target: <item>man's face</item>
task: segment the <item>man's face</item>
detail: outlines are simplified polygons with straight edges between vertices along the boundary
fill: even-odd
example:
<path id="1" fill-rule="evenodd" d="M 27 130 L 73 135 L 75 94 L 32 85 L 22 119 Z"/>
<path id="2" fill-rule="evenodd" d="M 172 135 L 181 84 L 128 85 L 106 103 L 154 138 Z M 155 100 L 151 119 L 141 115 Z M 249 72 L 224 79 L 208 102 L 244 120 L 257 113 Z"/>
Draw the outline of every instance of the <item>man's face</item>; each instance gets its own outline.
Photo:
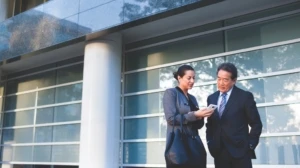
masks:
<path id="1" fill-rule="evenodd" d="M 233 86 L 236 83 L 236 79 L 231 79 L 232 74 L 229 72 L 223 70 L 219 70 L 218 74 L 217 75 L 217 86 L 219 91 L 223 93 L 226 92 L 228 92 Z"/>

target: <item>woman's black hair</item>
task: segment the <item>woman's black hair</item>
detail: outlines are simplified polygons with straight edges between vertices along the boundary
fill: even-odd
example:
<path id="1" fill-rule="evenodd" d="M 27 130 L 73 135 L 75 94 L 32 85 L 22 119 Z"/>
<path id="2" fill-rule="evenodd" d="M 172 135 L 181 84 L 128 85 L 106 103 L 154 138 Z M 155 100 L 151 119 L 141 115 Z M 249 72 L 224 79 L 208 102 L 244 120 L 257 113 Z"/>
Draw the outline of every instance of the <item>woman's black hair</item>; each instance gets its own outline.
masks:
<path id="1" fill-rule="evenodd" d="M 194 71 L 194 70 L 191 66 L 187 65 L 183 65 L 179 67 L 177 71 L 178 72 L 174 72 L 173 75 L 176 80 L 178 80 L 178 76 L 183 77 L 184 76 L 186 71 L 190 70 Z"/>

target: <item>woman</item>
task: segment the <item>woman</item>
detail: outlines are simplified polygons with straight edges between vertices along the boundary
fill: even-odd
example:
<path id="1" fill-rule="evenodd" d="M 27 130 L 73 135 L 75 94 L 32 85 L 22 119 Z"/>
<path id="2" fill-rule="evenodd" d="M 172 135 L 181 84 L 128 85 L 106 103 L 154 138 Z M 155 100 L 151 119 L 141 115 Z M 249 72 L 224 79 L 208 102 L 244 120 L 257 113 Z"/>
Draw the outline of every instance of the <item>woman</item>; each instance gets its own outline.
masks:
<path id="1" fill-rule="evenodd" d="M 195 149 L 200 149 L 200 153 L 199 158 L 195 158 L 200 165 L 194 168 L 206 168 L 206 152 L 198 133 L 198 129 L 202 128 L 204 124 L 204 117 L 209 117 L 213 112 L 213 110 L 204 109 L 199 111 L 198 104 L 196 98 L 192 95 L 188 93 L 188 89 L 192 89 L 195 81 L 195 74 L 194 70 L 191 66 L 187 65 L 183 65 L 178 68 L 177 72 L 174 72 L 174 77 L 178 82 L 178 86 L 174 88 L 168 89 L 165 92 L 163 98 L 163 106 L 166 120 L 168 124 L 167 127 L 167 135 L 170 135 L 173 129 L 173 125 L 175 131 L 181 128 L 180 123 L 182 120 L 183 132 L 189 137 L 196 137 L 197 141 L 196 142 Z M 167 164 L 167 168 L 172 168 L 176 166 L 172 166 L 166 159 Z M 184 166 L 180 166 L 185 168 L 189 167 L 190 168 L 194 166 L 186 165 Z M 167 145 L 169 141 L 171 136 L 167 136 Z M 178 166 L 175 167 L 178 168 Z"/>

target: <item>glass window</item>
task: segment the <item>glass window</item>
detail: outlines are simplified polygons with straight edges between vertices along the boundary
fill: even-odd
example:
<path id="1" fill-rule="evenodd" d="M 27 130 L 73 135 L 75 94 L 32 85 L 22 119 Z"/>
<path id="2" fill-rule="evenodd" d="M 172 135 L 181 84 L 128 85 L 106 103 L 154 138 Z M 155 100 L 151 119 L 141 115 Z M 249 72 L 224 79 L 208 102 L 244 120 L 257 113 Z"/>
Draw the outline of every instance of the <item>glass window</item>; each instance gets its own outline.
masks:
<path id="1" fill-rule="evenodd" d="M 54 126 L 53 129 L 53 142 L 66 142 L 75 141 L 79 141 L 80 135 L 80 124 L 72 124 L 68 125 L 64 125 Z"/>
<path id="2" fill-rule="evenodd" d="M 44 90 L 38 92 L 38 103 L 37 101 L 38 106 L 46 105 L 50 104 L 54 104 L 55 100 L 54 101 L 55 97 L 55 87 L 54 89 L 50 89 Z"/>
<path id="3" fill-rule="evenodd" d="M 51 162 L 51 146 L 34 146 L 33 159 L 34 162 Z"/>
<path id="4" fill-rule="evenodd" d="M 30 92 L 32 93 L 29 93 L 17 95 L 10 96 L 6 97 L 5 104 L 5 110 L 10 110 L 22 108 L 33 107 L 35 106 L 35 101 L 36 93 L 34 92 Z"/>
<path id="5" fill-rule="evenodd" d="M 14 154 L 13 161 L 25 161 L 29 162 L 32 161 L 32 146 L 15 146 L 14 149 Z"/>
<path id="6" fill-rule="evenodd" d="M 125 114 L 123 115 L 127 116 L 136 115 L 150 114 L 157 113 L 161 113 L 163 112 L 162 105 L 162 99 L 163 93 L 150 93 L 152 94 L 147 94 L 132 96 L 125 97 L 125 111 L 124 109 Z"/>
<path id="7" fill-rule="evenodd" d="M 62 122 L 73 121 L 77 121 L 81 119 L 81 104 L 72 104 L 70 105 L 66 105 L 54 107 L 37 109 L 37 114 L 36 123 L 39 124 L 45 123 Z"/>
<path id="8" fill-rule="evenodd" d="M 124 143 L 123 150 L 123 163 L 126 164 L 164 164 L 165 162 L 164 158 L 165 142 L 152 142 L 146 143 L 142 142 L 140 143 Z"/>
<path id="9" fill-rule="evenodd" d="M 13 150 L 12 146 L 2 146 L 1 149 L 2 150 L 1 153 L 1 161 L 11 161 L 12 160 L 12 156 Z"/>
<path id="10" fill-rule="evenodd" d="M 281 6 L 269 9 L 270 10 L 265 10 L 240 16 L 232 18 L 224 21 L 226 26 L 237 24 L 243 22 L 245 22 L 257 19 L 264 17 L 270 16 L 283 13 L 286 12 L 293 11 L 291 10 L 296 10 L 300 8 L 300 3 L 292 3 L 290 4 Z"/>
<path id="11" fill-rule="evenodd" d="M 212 85 L 208 85 L 196 87 L 194 87 L 188 92 L 191 94 L 196 97 L 196 99 L 198 102 L 198 106 L 201 107 L 206 107 L 207 105 L 207 98 L 210 94 L 214 93 L 217 89 L 216 85 L 214 84 Z"/>
<path id="12" fill-rule="evenodd" d="M 67 83 L 69 82 L 78 81 L 83 79 L 83 64 L 79 64 L 81 65 L 76 65 L 60 69 L 57 70 L 57 84 Z"/>
<path id="13" fill-rule="evenodd" d="M 266 133 L 268 128 L 267 127 L 267 121 L 268 123 L 267 119 L 266 108 L 264 107 L 259 107 L 258 110 L 263 126 L 262 129 L 262 133 Z"/>
<path id="14" fill-rule="evenodd" d="M 265 82 L 269 79 L 267 78 L 257 78 L 259 79 L 254 79 L 238 81 L 236 84 L 236 86 L 244 90 L 251 91 L 255 99 L 256 103 L 262 103 L 266 102 L 265 95 L 266 97 L 266 95 L 265 91 L 269 89 L 268 87 L 265 87 Z M 273 101 L 272 99 L 271 101 Z"/>
<path id="15" fill-rule="evenodd" d="M 51 126 L 47 126 L 45 127 L 36 127 L 35 134 L 35 142 L 39 143 L 42 142 L 40 143 L 47 142 L 52 142 L 53 127 Z"/>
<path id="16" fill-rule="evenodd" d="M 156 138 L 164 138 L 166 133 L 166 128 L 167 124 L 164 118 L 162 117 L 151 117 L 147 118 L 129 119 L 124 120 L 124 139 L 137 139 Z"/>
<path id="17" fill-rule="evenodd" d="M 54 162 L 79 162 L 79 145 L 54 145 L 52 146 L 52 150 L 51 161 Z"/>
<path id="18" fill-rule="evenodd" d="M 4 113 L 4 116 L 3 127 L 22 126 L 23 125 L 33 125 L 34 115 L 34 110 L 28 110 L 24 111 L 12 112 Z"/>
<path id="19" fill-rule="evenodd" d="M 299 155 L 300 147 L 300 136 L 292 136 L 288 137 L 274 137 L 260 138 L 260 142 L 257 147 L 256 149 L 256 153 L 257 159 L 253 160 L 254 165 L 255 164 L 261 164 L 282 165 L 300 165 L 300 159 Z"/>
<path id="20" fill-rule="evenodd" d="M 169 88 L 177 86 L 178 82 L 174 79 L 173 74 L 173 72 L 177 71 L 178 67 L 182 65 L 177 65 L 175 66 L 165 67 L 163 68 L 146 71 L 138 72 L 125 75 L 125 92 L 128 93 L 149 90 L 154 89 L 165 88 Z M 190 65 L 195 69 L 196 74 L 195 81 L 196 79 L 195 84 L 200 84 L 203 82 L 215 81 L 216 79 L 216 71 L 219 64 L 223 63 L 225 58 L 221 57 L 222 58 L 214 58 L 185 64 Z"/>
<path id="21" fill-rule="evenodd" d="M 37 109 L 36 120 L 36 124 L 51 123 L 53 122 L 54 117 L 53 110 L 54 112 L 54 107 L 49 107 L 51 108 L 43 108 Z"/>
<path id="22" fill-rule="evenodd" d="M 4 94 L 4 83 L 0 83 L 0 96 L 3 96 Z"/>
<path id="23" fill-rule="evenodd" d="M 248 90 L 252 92 L 257 103 L 271 102 L 275 102 L 294 101 L 299 100 L 300 96 L 300 94 L 298 91 L 300 80 L 299 82 L 300 78 L 299 73 L 295 73 L 293 74 L 289 74 L 277 76 L 247 80 L 238 81 L 237 86 L 242 88 L 243 89 Z"/>
<path id="24" fill-rule="evenodd" d="M 16 15 L 26 11 L 35 7 L 39 5 L 44 3 L 45 2 L 50 0 L 15 0 L 15 6 L 14 15 Z"/>
<path id="25" fill-rule="evenodd" d="M 56 88 L 55 98 L 55 102 L 58 103 L 73 101 L 81 100 L 82 96 L 82 83 L 68 86 L 66 86 Z"/>
<path id="26" fill-rule="evenodd" d="M 239 76 L 244 76 L 257 75 L 259 74 L 273 72 L 287 70 L 298 68 L 299 66 L 298 62 L 300 61 L 300 43 L 295 43 L 293 44 L 285 45 L 266 49 L 253 51 L 227 56 L 226 59 L 227 61 L 235 64 L 238 70 Z"/>
<path id="27" fill-rule="evenodd" d="M 41 73 L 27 77 L 22 78 L 10 81 L 7 84 L 7 89 L 6 94 L 10 94 L 18 92 L 26 91 L 49 86 L 55 85 L 55 71 L 50 71 L 42 73 Z"/>
<path id="28" fill-rule="evenodd" d="M 22 128 L 18 129 L 4 129 L 2 135 L 2 142 L 3 144 L 20 143 L 32 143 L 33 133 L 33 129 L 31 128 Z"/>
<path id="29" fill-rule="evenodd" d="M 154 69 L 156 70 L 152 70 L 135 73 L 125 75 L 125 93 L 128 93 L 141 91 L 154 89 L 158 89 L 159 87 L 159 69 Z"/>
<path id="30" fill-rule="evenodd" d="M 81 104 L 73 104 L 69 105 L 59 106 L 55 107 L 54 116 L 54 122 L 63 122 L 72 121 L 76 121 L 81 119 Z"/>
<path id="31" fill-rule="evenodd" d="M 80 83 L 81 84 L 77 84 L 59 87 L 56 88 L 39 91 L 38 101 L 38 105 L 45 105 L 50 104 L 67 102 L 72 101 L 81 100 L 82 96 L 82 84 Z"/>
<path id="32" fill-rule="evenodd" d="M 267 132 L 272 133 L 291 132 L 300 132 L 300 114 L 299 110 L 300 104 L 289 104 L 291 105 L 274 106 L 265 108 L 267 119 Z"/>
<path id="33" fill-rule="evenodd" d="M 179 61 L 214 54 L 224 52 L 223 39 L 223 33 L 221 32 L 211 34 L 207 35 L 189 39 L 179 41 L 163 45 L 140 50 L 127 53 L 125 59 L 125 63 L 126 71 L 143 68 L 158 65 Z"/>
<path id="34" fill-rule="evenodd" d="M 240 49 L 263 45 L 288 40 L 295 39 L 300 37 L 300 15 L 296 15 L 298 16 L 293 16 L 270 21 L 266 22 L 238 28 L 234 29 L 228 30 L 226 32 L 227 51 L 237 50 Z"/>

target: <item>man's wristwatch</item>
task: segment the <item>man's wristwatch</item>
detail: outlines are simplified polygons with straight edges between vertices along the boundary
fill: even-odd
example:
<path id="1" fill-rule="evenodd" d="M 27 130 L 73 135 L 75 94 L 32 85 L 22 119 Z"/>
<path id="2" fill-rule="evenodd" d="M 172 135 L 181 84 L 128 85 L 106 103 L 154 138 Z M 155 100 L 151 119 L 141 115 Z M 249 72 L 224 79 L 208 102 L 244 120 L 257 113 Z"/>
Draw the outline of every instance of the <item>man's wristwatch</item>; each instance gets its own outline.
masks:
<path id="1" fill-rule="evenodd" d="M 251 144 L 249 144 L 249 148 L 252 150 L 254 150 L 254 146 Z"/>

